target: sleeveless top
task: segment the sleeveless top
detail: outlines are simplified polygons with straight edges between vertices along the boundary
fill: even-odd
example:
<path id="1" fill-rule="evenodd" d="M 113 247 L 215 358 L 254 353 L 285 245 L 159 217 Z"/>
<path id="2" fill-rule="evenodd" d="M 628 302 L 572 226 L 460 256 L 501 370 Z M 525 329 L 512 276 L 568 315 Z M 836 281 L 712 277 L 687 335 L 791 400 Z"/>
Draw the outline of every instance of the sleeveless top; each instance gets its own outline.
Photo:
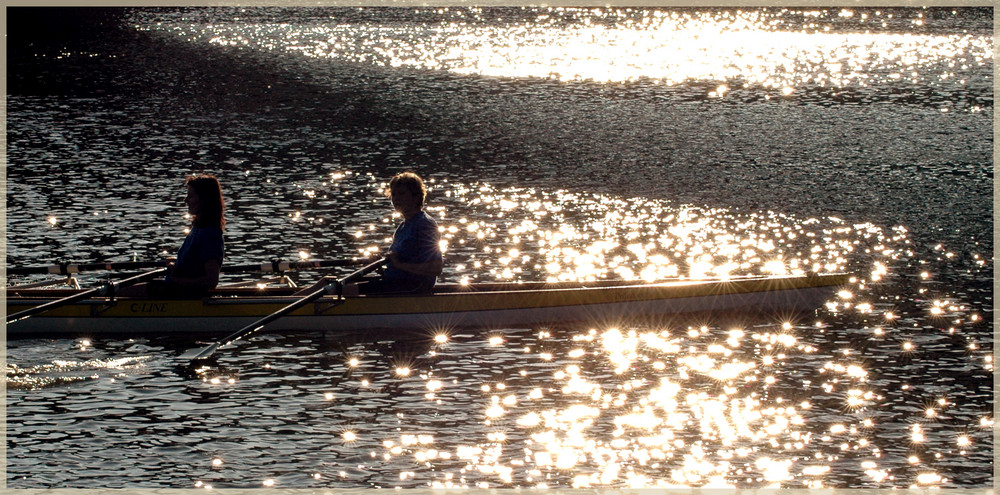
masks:
<path id="1" fill-rule="evenodd" d="M 211 226 L 207 227 L 198 227 L 192 226 L 191 231 L 185 239 L 178 252 L 174 268 L 174 274 L 179 277 L 190 278 L 205 276 L 204 264 L 208 261 L 214 259 L 222 264 L 224 256 L 224 244 L 222 230 L 218 227 Z M 169 275 L 164 279 L 170 281 Z"/>

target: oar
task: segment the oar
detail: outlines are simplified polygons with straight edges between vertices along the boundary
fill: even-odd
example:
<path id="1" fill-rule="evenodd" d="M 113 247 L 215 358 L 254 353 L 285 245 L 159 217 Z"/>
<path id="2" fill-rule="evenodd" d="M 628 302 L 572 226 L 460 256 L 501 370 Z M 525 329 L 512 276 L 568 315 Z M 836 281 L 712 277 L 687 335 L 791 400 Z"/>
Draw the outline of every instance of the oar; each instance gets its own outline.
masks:
<path id="1" fill-rule="evenodd" d="M 220 348 L 225 347 L 264 328 L 268 324 L 314 301 L 331 292 L 337 290 L 345 285 L 354 281 L 379 268 L 387 262 L 387 258 L 382 258 L 356 271 L 317 290 L 265 317 L 246 326 L 226 337 L 202 349 L 192 349 L 179 357 L 193 361 L 206 359 L 212 355 Z"/>
<path id="2" fill-rule="evenodd" d="M 65 275 L 91 271 L 131 270 L 166 266 L 168 261 L 144 261 L 140 262 L 110 262 L 79 264 L 75 263 L 64 263 L 42 266 L 20 267 L 7 268 L 7 275 L 56 274 Z M 351 266 L 362 264 L 362 260 L 342 260 L 290 261 L 273 260 L 265 262 L 235 265 L 224 265 L 220 271 L 228 273 L 251 272 L 257 271 L 264 272 L 283 272 L 330 267 Z"/>
<path id="3" fill-rule="evenodd" d="M 156 267 L 163 267 L 167 265 L 167 261 L 150 261 L 148 262 L 111 262 L 80 264 L 72 263 L 62 263 L 44 266 L 22 267 L 12 267 L 7 269 L 7 275 L 53 274 L 66 275 L 89 271 L 114 270 L 132 270 Z"/>
<path id="4" fill-rule="evenodd" d="M 10 324 L 26 318 L 61 306 L 85 299 L 92 296 L 103 296 L 113 292 L 120 288 L 129 286 L 155 277 L 167 271 L 167 269 L 163 267 L 118 281 L 112 281 L 105 283 L 98 287 L 88 290 L 60 299 L 53 301 L 7 316 L 6 323 Z"/>
<path id="5" fill-rule="evenodd" d="M 275 260 L 267 262 L 236 265 L 224 265 L 221 270 L 222 272 L 231 273 L 252 272 L 275 273 L 332 267 L 353 266 L 362 264 L 365 260 L 347 259 L 340 259 L 337 260 L 295 261 L 287 261 Z"/>

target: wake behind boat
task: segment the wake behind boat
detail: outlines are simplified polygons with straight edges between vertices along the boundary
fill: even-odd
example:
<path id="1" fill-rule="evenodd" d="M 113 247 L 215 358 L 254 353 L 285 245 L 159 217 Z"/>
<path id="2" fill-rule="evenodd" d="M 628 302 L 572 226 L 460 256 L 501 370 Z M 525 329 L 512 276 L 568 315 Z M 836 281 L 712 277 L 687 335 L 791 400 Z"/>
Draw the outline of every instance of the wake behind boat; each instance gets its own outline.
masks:
<path id="1" fill-rule="evenodd" d="M 324 296 L 268 324 L 267 331 L 309 330 L 350 332 L 365 330 L 445 330 L 465 327 L 504 328 L 579 322 L 633 322 L 693 313 L 788 312 L 811 311 L 824 303 L 836 289 L 850 281 L 847 273 L 798 276 L 742 277 L 729 279 L 675 280 L 652 283 L 629 281 L 534 283 L 439 284 L 431 295 Z M 266 316 L 299 299 L 292 295 L 294 288 L 272 287 L 264 288 L 219 288 L 203 299 L 187 300 L 98 297 L 86 298 L 7 325 L 7 337 L 95 336 L 102 335 L 226 334 Z M 27 288 L 20 290 L 8 288 L 7 313 L 11 314 L 74 295 L 78 290 L 69 289 Z"/>

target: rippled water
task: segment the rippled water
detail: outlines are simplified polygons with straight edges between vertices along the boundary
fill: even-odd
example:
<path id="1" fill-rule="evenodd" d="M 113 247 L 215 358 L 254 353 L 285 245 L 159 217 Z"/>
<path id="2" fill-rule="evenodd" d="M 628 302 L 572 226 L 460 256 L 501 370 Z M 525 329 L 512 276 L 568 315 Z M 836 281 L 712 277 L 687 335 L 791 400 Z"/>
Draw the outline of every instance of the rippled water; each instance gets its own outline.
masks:
<path id="1" fill-rule="evenodd" d="M 47 78 L 64 81 L 58 92 L 18 84 L 8 97 L 8 266 L 45 262 L 150 259 L 173 253 L 183 237 L 182 176 L 200 170 L 220 175 L 228 199 L 227 262 L 352 256 L 384 248 L 396 222 L 381 192 L 389 175 L 411 167 L 430 180 L 430 204 L 447 244 L 445 281 L 637 278 L 850 270 L 858 279 L 810 317 L 749 317 L 739 321 L 676 321 L 663 326 L 536 328 L 396 335 L 265 334 L 221 352 L 217 367 L 191 371 L 176 356 L 200 343 L 179 339 L 25 339 L 8 342 L 8 487 L 664 487 L 989 487 L 993 468 L 992 22 L 990 9 L 165 9 L 128 11 L 124 42 L 81 39 L 60 50 L 35 49 Z M 88 64 L 96 64 L 108 85 L 89 84 Z"/>

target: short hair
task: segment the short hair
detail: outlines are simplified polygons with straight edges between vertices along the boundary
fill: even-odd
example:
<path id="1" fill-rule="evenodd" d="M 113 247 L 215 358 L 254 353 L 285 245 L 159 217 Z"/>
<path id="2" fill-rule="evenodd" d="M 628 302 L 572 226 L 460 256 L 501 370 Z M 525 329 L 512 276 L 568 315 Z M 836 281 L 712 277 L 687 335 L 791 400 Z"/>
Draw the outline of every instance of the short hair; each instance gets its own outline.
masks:
<path id="1" fill-rule="evenodd" d="M 419 206 L 422 208 L 427 194 L 427 189 L 422 179 L 416 173 L 410 172 L 403 172 L 392 177 L 389 182 L 389 187 L 386 193 L 390 198 L 392 190 L 398 187 L 402 187 L 407 189 L 419 199 Z"/>
<path id="2" fill-rule="evenodd" d="M 185 186 L 189 186 L 197 196 L 201 206 L 200 211 L 191 222 L 195 227 L 205 227 L 214 226 L 224 230 L 226 222 L 224 212 L 225 206 L 220 181 L 213 175 L 201 174 L 193 176 L 188 176 L 185 181 Z"/>

